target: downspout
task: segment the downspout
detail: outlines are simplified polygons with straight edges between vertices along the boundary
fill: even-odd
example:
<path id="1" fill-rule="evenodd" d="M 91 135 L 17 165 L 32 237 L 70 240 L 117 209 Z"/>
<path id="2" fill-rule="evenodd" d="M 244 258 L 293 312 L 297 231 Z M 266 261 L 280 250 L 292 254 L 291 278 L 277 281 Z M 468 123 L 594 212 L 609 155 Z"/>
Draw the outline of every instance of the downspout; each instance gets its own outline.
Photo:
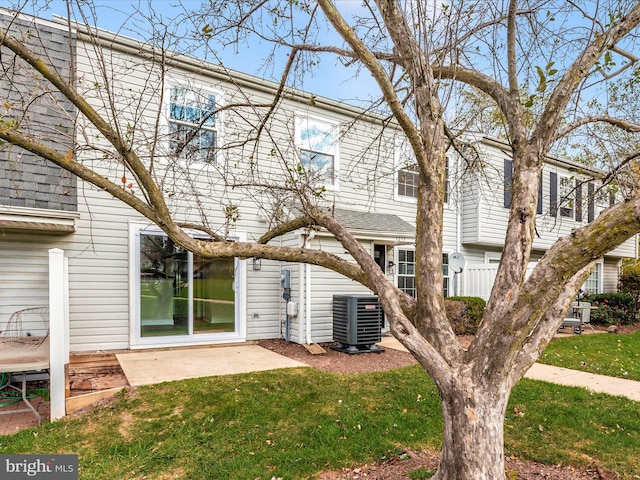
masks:
<path id="1" fill-rule="evenodd" d="M 458 179 L 457 175 L 460 170 L 460 160 L 459 156 L 456 156 L 456 169 L 455 167 L 456 182 L 457 186 L 454 198 L 449 199 L 454 205 L 456 220 L 456 251 L 461 253 L 461 225 L 462 223 L 460 210 L 461 206 L 461 193 L 460 191 L 462 183 L 457 181 Z M 459 274 L 453 274 L 456 276 L 455 289 L 454 295 L 457 296 L 461 295 L 460 290 L 460 286 L 462 279 L 462 272 Z"/>
<path id="2" fill-rule="evenodd" d="M 312 281 L 311 272 L 311 264 L 304 264 L 301 268 L 304 268 L 304 276 L 305 280 L 304 284 L 305 292 L 305 315 L 304 313 L 306 329 L 305 333 L 306 337 L 306 344 L 313 344 L 312 337 L 311 308 L 311 279 Z M 306 237 L 307 248 L 312 240 L 315 236 L 315 230 L 310 230 Z"/>
<path id="3" fill-rule="evenodd" d="M 307 264 L 305 265 L 306 283 L 306 290 L 307 300 L 305 306 L 306 330 L 306 334 L 307 344 L 312 344 L 313 342 L 312 338 L 311 309 L 311 265 Z"/>

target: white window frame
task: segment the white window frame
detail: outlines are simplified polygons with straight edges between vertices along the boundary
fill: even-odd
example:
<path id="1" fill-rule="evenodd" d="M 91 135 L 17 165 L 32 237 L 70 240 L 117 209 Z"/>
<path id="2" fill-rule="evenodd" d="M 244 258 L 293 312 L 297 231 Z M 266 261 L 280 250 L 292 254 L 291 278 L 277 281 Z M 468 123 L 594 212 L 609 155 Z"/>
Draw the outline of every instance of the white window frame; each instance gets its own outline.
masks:
<path id="1" fill-rule="evenodd" d="M 452 290 L 452 276 L 450 275 L 449 260 L 449 253 L 443 252 L 443 283 L 443 293 L 445 298 L 451 296 Z M 444 261 L 446 256 L 446 262 Z"/>
<path id="2" fill-rule="evenodd" d="M 340 165 L 340 144 L 339 140 L 340 128 L 339 122 L 323 117 L 301 113 L 294 114 L 294 123 L 296 155 L 297 161 L 305 170 L 307 168 L 303 162 L 303 158 L 302 151 L 314 153 L 333 157 L 333 171 L 331 183 L 325 181 L 325 177 L 318 179 L 317 184 L 323 186 L 328 190 L 339 191 Z M 315 128 L 319 133 L 314 137 L 308 136 L 307 132 L 311 131 Z M 312 168 L 313 173 L 319 171 Z M 321 169 L 319 174 L 322 175 Z"/>
<path id="3" fill-rule="evenodd" d="M 394 283 L 403 291 L 411 295 L 411 293 L 399 287 L 399 279 L 402 277 L 413 277 L 414 281 L 414 286 L 412 290 L 416 291 L 415 278 L 416 274 L 415 267 L 415 247 L 396 247 L 394 252 L 395 270 L 395 279 Z M 414 256 L 414 262 L 410 262 L 413 264 L 413 275 L 404 273 L 400 273 L 401 269 L 400 254 L 401 251 L 413 252 Z"/>
<path id="4" fill-rule="evenodd" d="M 207 334 L 203 333 L 197 334 L 182 335 L 174 337 L 140 337 L 140 233 L 146 233 L 167 235 L 156 226 L 145 222 L 129 221 L 129 319 L 129 340 L 130 348 L 135 349 L 218 344 L 241 342 L 247 341 L 246 290 L 246 260 L 235 259 L 235 280 L 233 286 L 235 293 L 235 332 L 227 332 Z M 231 238 L 237 241 L 246 241 L 246 232 L 236 232 Z M 189 233 L 195 236 L 201 236 L 202 232 L 193 231 Z M 189 275 L 193 275 L 190 270 Z"/>
<path id="5" fill-rule="evenodd" d="M 573 177 L 563 175 L 559 175 L 558 182 L 558 189 L 559 203 L 558 207 L 559 211 L 559 216 L 566 218 L 574 218 L 575 214 L 576 193 L 575 190 L 575 181 Z"/>
<path id="6" fill-rule="evenodd" d="M 399 193 L 400 181 L 400 176 L 402 172 L 412 176 L 417 180 L 419 175 L 413 153 L 408 147 L 408 142 L 397 140 L 395 144 L 394 155 L 395 172 L 394 177 L 394 200 L 399 201 L 407 201 L 413 203 L 417 203 L 418 189 L 417 183 L 415 187 L 416 195 L 403 195 Z"/>
<path id="7" fill-rule="evenodd" d="M 604 263 L 602 260 L 598 260 L 594 265 L 587 279 L 583 285 L 582 290 L 586 293 L 592 294 L 596 294 L 603 293 L 603 285 Z M 589 282 L 593 282 L 592 275 L 596 272 L 597 276 L 595 280 L 596 284 L 596 291 L 593 291 Z"/>
<path id="8" fill-rule="evenodd" d="M 173 119 L 171 110 L 172 96 L 173 89 L 180 88 L 188 92 L 215 97 L 215 104 L 214 109 L 218 110 L 224 105 L 224 97 L 223 92 L 218 89 L 208 87 L 198 84 L 194 84 L 173 80 L 168 82 L 165 93 L 165 103 L 163 109 L 166 124 L 167 138 L 167 151 L 173 154 L 172 143 L 172 125 L 179 125 L 187 127 L 200 128 L 203 130 L 213 132 L 215 141 L 214 151 L 212 159 L 208 160 L 201 158 L 188 158 L 184 148 L 177 159 L 190 167 L 197 167 L 216 166 L 220 164 L 220 148 L 223 143 L 224 133 L 224 112 L 215 112 L 215 119 L 213 123 L 201 125 L 183 120 Z"/>
<path id="9" fill-rule="evenodd" d="M 400 186 L 400 175 L 405 174 L 413 176 L 417 182 L 419 181 L 419 176 L 418 167 L 413 153 L 408 147 L 408 142 L 397 141 L 395 146 L 394 157 L 395 170 L 394 173 L 394 200 L 399 201 L 405 201 L 417 203 L 418 191 L 418 183 L 414 187 L 406 183 L 410 188 L 415 188 L 416 195 L 404 195 L 399 192 Z M 451 157 L 447 156 L 445 167 L 445 197 L 444 205 L 449 206 L 451 195 L 451 187 L 450 178 L 452 163 Z"/>
<path id="10" fill-rule="evenodd" d="M 604 187 L 602 187 L 595 193 L 594 197 L 594 218 L 596 218 L 605 210 L 610 207 L 610 193 L 608 189 Z"/>
<path id="11" fill-rule="evenodd" d="M 484 256 L 484 263 L 487 264 L 499 264 L 501 259 L 502 253 L 500 252 L 493 252 L 485 251 Z"/>
<path id="12" fill-rule="evenodd" d="M 416 290 L 417 285 L 415 285 L 416 270 L 415 255 L 415 246 L 401 246 L 394 248 L 394 259 L 395 267 L 394 284 L 407 293 L 403 288 L 399 286 L 399 281 L 400 277 L 410 277 L 414 278 L 414 286 L 413 290 Z M 451 252 L 443 252 L 443 290 L 445 293 L 445 297 L 452 295 L 452 278 L 449 267 L 448 258 Z M 409 262 L 413 264 L 413 274 L 401 273 L 401 269 L 400 252 L 403 251 L 414 252 L 414 262 Z M 445 257 L 447 258 L 447 262 L 445 262 Z"/>

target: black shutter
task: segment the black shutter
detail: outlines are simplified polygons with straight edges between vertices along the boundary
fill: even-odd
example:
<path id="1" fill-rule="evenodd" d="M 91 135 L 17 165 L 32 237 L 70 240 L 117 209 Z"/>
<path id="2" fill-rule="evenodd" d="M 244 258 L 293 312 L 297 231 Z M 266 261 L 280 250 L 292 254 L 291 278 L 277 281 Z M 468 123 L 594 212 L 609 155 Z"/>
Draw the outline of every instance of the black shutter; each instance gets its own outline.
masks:
<path id="1" fill-rule="evenodd" d="M 557 173 L 553 172 L 550 172 L 550 191 L 549 212 L 551 216 L 556 217 L 558 209 L 558 180 Z"/>
<path id="2" fill-rule="evenodd" d="M 589 223 L 593 221 L 595 217 L 595 188 L 593 183 L 589 183 L 588 186 L 588 221 Z"/>
<path id="3" fill-rule="evenodd" d="M 615 205 L 616 201 L 615 192 L 610 192 L 609 197 L 609 205 L 611 206 Z"/>
<path id="4" fill-rule="evenodd" d="M 576 179 L 575 184 L 576 184 L 575 199 L 575 220 L 581 223 L 583 214 L 582 205 L 582 184 L 580 180 Z"/>
<path id="5" fill-rule="evenodd" d="M 504 162 L 504 207 L 507 208 L 511 207 L 512 197 L 513 168 L 513 164 L 512 160 L 505 159 Z"/>
<path id="6" fill-rule="evenodd" d="M 542 214 L 543 210 L 543 202 L 542 198 L 543 192 L 543 176 L 542 172 L 541 172 L 539 180 L 538 196 L 537 207 L 537 214 Z"/>

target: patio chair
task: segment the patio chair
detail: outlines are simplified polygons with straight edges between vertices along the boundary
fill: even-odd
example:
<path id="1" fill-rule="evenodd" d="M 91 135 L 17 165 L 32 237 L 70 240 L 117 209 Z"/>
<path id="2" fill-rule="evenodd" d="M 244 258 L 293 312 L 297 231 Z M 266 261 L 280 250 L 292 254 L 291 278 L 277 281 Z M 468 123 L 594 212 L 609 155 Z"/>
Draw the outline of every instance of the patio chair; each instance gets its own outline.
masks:
<path id="1" fill-rule="evenodd" d="M 584 325 L 588 325 L 592 328 L 590 324 L 591 303 L 587 302 L 580 302 L 576 305 L 575 303 L 570 307 L 575 316 L 566 318 L 563 321 L 560 328 L 569 327 L 573 328 L 573 332 L 576 334 L 582 334 Z"/>
<path id="2" fill-rule="evenodd" d="M 36 416 L 39 426 L 41 422 L 41 416 L 30 402 L 27 393 L 27 373 L 37 371 L 49 371 L 49 309 L 45 307 L 32 307 L 13 312 L 4 330 L 0 331 L 0 374 L 5 374 L 5 382 L 0 385 L 0 398 L 14 398 L 24 403 L 27 408 L 4 411 L 0 411 L 0 415 L 30 412 Z M 16 379 L 19 386 L 14 385 Z"/>

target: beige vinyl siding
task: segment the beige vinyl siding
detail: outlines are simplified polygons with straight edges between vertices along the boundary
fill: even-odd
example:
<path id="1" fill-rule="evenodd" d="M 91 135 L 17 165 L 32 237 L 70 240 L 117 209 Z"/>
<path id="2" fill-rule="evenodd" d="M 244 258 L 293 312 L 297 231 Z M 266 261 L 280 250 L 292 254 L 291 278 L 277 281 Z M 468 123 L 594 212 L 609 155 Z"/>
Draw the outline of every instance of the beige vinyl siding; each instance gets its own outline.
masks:
<path id="1" fill-rule="evenodd" d="M 341 276 L 334 272 L 317 266 L 311 266 L 312 283 L 311 287 L 312 295 L 311 301 L 313 306 L 311 315 L 312 331 L 312 338 L 314 342 L 328 342 L 333 340 L 333 295 L 338 294 L 342 295 L 359 294 L 372 295 L 371 291 L 356 282 Z M 350 255 L 344 253 L 344 248 L 335 241 L 327 238 L 314 239 L 314 246 L 321 245 L 323 250 L 334 254 L 345 259 L 351 259 Z M 371 242 L 363 241 L 361 243 L 365 249 L 371 249 Z"/>
<path id="2" fill-rule="evenodd" d="M 280 262 L 262 259 L 261 270 L 257 271 L 252 270 L 252 260 L 247 261 L 247 290 L 246 294 L 247 306 L 247 340 L 254 340 L 280 337 L 279 319 L 281 294 L 280 281 L 280 274 L 281 266 Z"/>
<path id="3" fill-rule="evenodd" d="M 488 143 L 480 143 L 478 147 L 485 165 L 481 176 L 463 181 L 464 191 L 462 206 L 462 240 L 466 247 L 478 246 L 493 247 L 502 247 L 510 209 L 504 207 L 503 183 L 504 179 L 504 160 L 511 159 L 505 150 Z M 557 198 L 560 202 L 560 177 L 568 177 L 573 185 L 577 179 L 585 181 L 590 178 L 588 175 L 576 172 L 574 167 L 560 162 L 545 163 L 542 176 L 542 213 L 536 216 L 536 236 L 532 247 L 537 250 L 546 250 L 552 246 L 559 237 L 569 235 L 574 228 L 586 225 L 588 220 L 587 195 L 586 187 L 583 187 L 582 198 L 582 221 L 575 221 L 575 200 L 573 204 L 573 214 L 569 217 L 562 216 L 559 210 L 556 216 L 550 216 L 550 172 L 557 174 Z M 636 257 L 635 236 L 607 255 L 613 257 Z"/>
<path id="4" fill-rule="evenodd" d="M 0 331 L 6 329 L 6 323 L 13 312 L 26 308 L 44 306 L 48 306 L 48 249 L 56 247 L 56 241 L 37 234 L 32 237 L 3 233 L 0 242 Z M 39 244 L 30 241 L 37 238 Z"/>
<path id="5" fill-rule="evenodd" d="M 129 248 L 128 241 L 129 219 L 138 217 L 133 210 L 103 192 L 99 192 L 84 183 L 80 187 L 82 198 L 79 207 L 81 216 L 78 222 L 77 233 L 70 237 L 70 243 L 64 254 L 69 257 L 70 335 L 70 351 L 88 351 L 104 349 L 129 349 Z"/>
<path id="6" fill-rule="evenodd" d="M 605 258 L 603 265 L 603 278 L 602 280 L 603 292 L 617 292 L 618 290 L 619 277 L 621 265 L 621 260 L 613 258 Z"/>

